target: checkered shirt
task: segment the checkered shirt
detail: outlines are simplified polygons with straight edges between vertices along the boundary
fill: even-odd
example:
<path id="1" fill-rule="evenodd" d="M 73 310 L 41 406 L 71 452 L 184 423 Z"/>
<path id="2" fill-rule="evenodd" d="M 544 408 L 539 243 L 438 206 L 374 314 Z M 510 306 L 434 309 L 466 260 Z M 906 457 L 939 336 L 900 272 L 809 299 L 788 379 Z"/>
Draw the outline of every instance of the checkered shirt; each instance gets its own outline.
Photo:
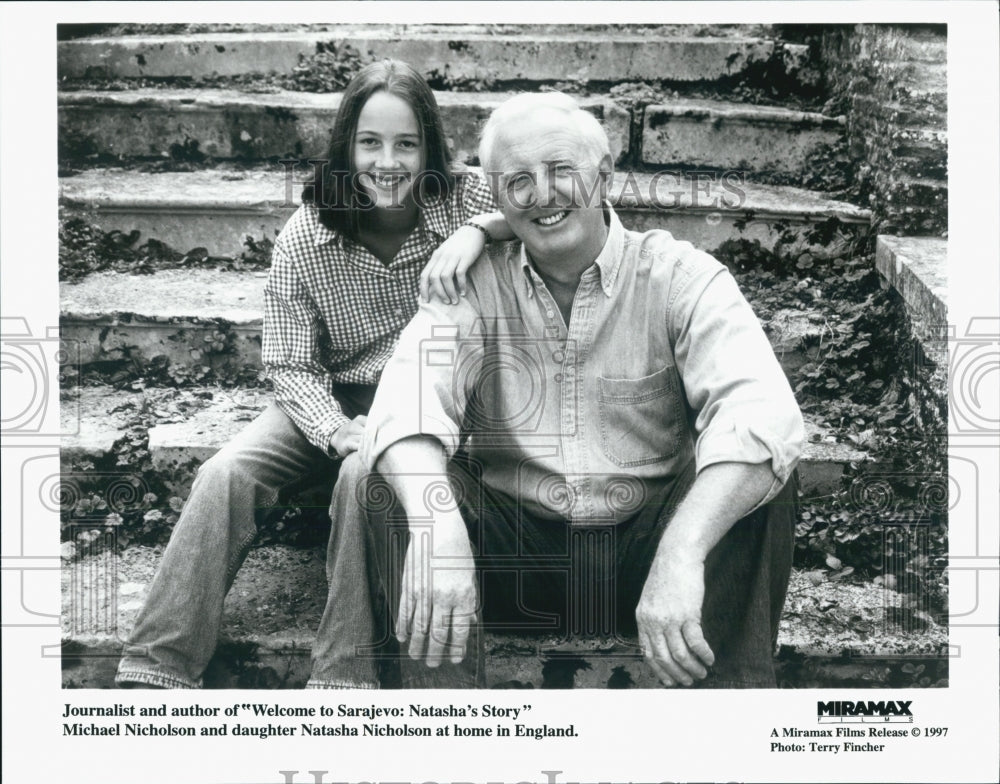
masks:
<path id="1" fill-rule="evenodd" d="M 366 247 L 322 226 L 316 206 L 306 203 L 290 218 L 275 242 L 265 296 L 262 357 L 267 374 L 274 384 L 277 402 L 314 445 L 326 451 L 335 430 L 348 421 L 332 391 L 335 383 L 376 385 L 401 332 L 417 311 L 419 274 L 437 247 L 470 217 L 496 210 L 488 185 L 476 174 L 461 172 L 449 198 L 423 210 L 417 226 L 389 265 L 382 264 Z"/>

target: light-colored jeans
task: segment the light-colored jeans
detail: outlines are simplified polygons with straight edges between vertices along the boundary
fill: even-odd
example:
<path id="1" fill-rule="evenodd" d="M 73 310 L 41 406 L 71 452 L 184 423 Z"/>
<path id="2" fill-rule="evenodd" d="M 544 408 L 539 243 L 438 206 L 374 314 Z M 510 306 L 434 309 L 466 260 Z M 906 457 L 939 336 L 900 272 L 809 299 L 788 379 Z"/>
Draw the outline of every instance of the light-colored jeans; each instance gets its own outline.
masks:
<path id="1" fill-rule="evenodd" d="M 276 403 L 272 405 L 199 469 L 190 495 L 173 532 L 156 575 L 123 654 L 116 680 L 117 684 L 175 688 L 199 688 L 202 684 L 202 676 L 215 650 L 221 626 L 224 599 L 257 534 L 256 518 L 275 506 L 282 491 L 312 475 L 338 476 L 331 507 L 332 525 L 327 559 L 328 598 L 312 658 L 311 688 L 378 688 L 374 659 L 355 652 L 370 645 L 373 635 L 369 581 L 362 530 L 337 525 L 339 510 L 345 508 L 362 473 L 357 453 L 336 462 L 310 443 Z"/>

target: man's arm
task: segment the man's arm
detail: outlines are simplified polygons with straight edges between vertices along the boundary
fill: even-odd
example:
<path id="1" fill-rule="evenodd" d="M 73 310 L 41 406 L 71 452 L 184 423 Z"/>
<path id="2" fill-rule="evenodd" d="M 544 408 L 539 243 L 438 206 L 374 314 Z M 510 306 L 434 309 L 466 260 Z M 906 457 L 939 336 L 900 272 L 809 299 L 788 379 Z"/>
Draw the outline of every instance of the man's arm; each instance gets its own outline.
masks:
<path id="1" fill-rule="evenodd" d="M 709 257 L 699 254 L 711 263 L 702 263 L 676 297 L 667 326 L 687 400 L 696 413 L 694 425 L 696 434 L 695 457 L 699 474 L 712 464 L 729 462 L 769 465 L 773 480 L 766 494 L 757 501 L 762 504 L 775 496 L 787 482 L 800 456 L 804 433 L 803 419 L 790 385 L 759 322 L 731 275 Z"/>
<path id="2" fill-rule="evenodd" d="M 464 658 L 471 625 L 474 621 L 477 604 L 474 561 L 465 524 L 452 494 L 443 500 L 437 495 L 433 518 L 428 521 L 425 499 L 431 486 L 440 483 L 442 476 L 447 487 L 447 458 L 440 442 L 429 436 L 413 436 L 394 443 L 383 452 L 375 466 L 390 484 L 409 521 L 410 540 L 406 555 L 395 634 L 401 643 L 409 642 L 408 653 L 412 659 L 424 659 L 429 667 L 437 667 L 445 655 L 457 664 Z"/>
<path id="3" fill-rule="evenodd" d="M 708 554 L 736 522 L 748 513 L 765 498 L 774 479 L 770 464 L 715 463 L 702 470 L 679 506 L 661 538 L 636 611 L 640 642 L 650 666 L 666 685 L 689 685 L 707 675 L 707 670 L 714 662 L 714 654 L 704 638 L 701 626 L 701 612 L 704 595 L 704 565 Z"/>
<path id="4" fill-rule="evenodd" d="M 435 496 L 436 511 L 430 519 L 425 499 L 431 484 L 447 483 L 447 462 L 458 449 L 468 385 L 476 383 L 463 369 L 478 367 L 475 358 L 483 340 L 473 332 L 480 315 L 480 295 L 471 283 L 467 297 L 454 307 L 432 300 L 421 304 L 416 316 L 401 334 L 397 347 L 384 369 L 360 449 L 362 461 L 386 476 L 407 516 L 411 535 L 407 553 L 396 632 L 401 642 L 409 641 L 409 654 L 416 659 L 424 659 L 429 666 L 437 666 L 446 654 L 454 662 L 461 662 L 476 608 L 474 564 L 465 524 L 453 499 L 442 507 Z"/>
<path id="5" fill-rule="evenodd" d="M 775 496 L 786 483 L 799 458 L 804 433 L 801 414 L 785 376 L 758 321 L 730 275 L 716 261 L 694 251 L 679 264 L 685 269 L 666 324 L 688 401 L 695 411 L 697 478 L 661 537 L 637 610 L 640 638 L 651 667 L 667 685 L 687 684 L 704 677 L 715 658 L 701 630 L 705 558 L 737 521 Z"/>

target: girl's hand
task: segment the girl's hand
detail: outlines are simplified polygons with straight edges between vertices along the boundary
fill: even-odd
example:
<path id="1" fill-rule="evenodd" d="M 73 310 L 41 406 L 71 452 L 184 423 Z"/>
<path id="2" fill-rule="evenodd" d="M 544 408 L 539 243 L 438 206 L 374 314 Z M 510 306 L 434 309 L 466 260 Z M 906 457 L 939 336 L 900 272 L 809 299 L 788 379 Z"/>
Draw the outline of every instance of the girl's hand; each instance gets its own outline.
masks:
<path id="1" fill-rule="evenodd" d="M 460 296 L 466 296 L 466 272 L 485 249 L 486 241 L 484 233 L 474 227 L 462 226 L 440 245 L 431 257 L 420 275 L 419 284 L 419 293 L 422 301 L 429 302 L 432 294 L 442 302 L 448 304 L 457 304 Z"/>
<path id="2" fill-rule="evenodd" d="M 341 458 L 345 458 L 351 453 L 359 449 L 367 418 L 364 414 L 359 416 L 339 427 L 334 433 L 330 442 L 330 448 Z"/>

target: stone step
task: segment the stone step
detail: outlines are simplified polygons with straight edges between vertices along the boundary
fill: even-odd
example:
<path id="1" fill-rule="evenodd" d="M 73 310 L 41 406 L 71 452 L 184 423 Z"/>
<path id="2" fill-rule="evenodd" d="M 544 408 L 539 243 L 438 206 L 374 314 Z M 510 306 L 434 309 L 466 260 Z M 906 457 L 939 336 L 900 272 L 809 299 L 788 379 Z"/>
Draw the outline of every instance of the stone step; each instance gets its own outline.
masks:
<path id="1" fill-rule="evenodd" d="M 132 275 L 109 272 L 93 274 L 75 283 L 61 283 L 60 288 L 62 339 L 72 341 L 74 353 L 83 365 L 111 361 L 129 360 L 142 364 L 161 354 L 177 366 L 188 367 L 203 365 L 218 371 L 233 371 L 245 365 L 260 366 L 263 293 L 267 272 L 232 272 L 209 269 L 164 269 L 152 275 Z"/>
<path id="2" fill-rule="evenodd" d="M 323 31 L 232 33 L 107 37 L 58 42 L 57 67 L 61 78 L 182 77 L 234 76 L 248 74 L 290 74 L 299 64 L 322 49 L 354 47 L 365 61 L 390 57 L 405 60 L 430 79 L 452 83 L 473 82 L 622 82 L 644 80 L 679 82 L 712 81 L 741 74 L 753 64 L 769 60 L 777 44 L 771 39 L 683 35 L 646 35 L 604 30 L 586 30 L 568 25 L 562 32 L 537 32 L 529 26 L 522 33 L 427 29 L 417 25 L 401 29 L 375 25 L 366 28 L 355 26 Z M 808 47 L 786 44 L 788 53 L 801 56 Z"/>
<path id="3" fill-rule="evenodd" d="M 979 423 L 996 419 L 998 393 L 995 382 L 991 392 L 977 384 L 982 375 L 965 370 L 975 365 L 976 345 L 982 345 L 978 339 L 953 341 L 957 336 L 948 321 L 948 240 L 937 237 L 901 237 L 881 235 L 876 238 L 875 266 L 878 272 L 901 300 L 908 316 L 911 337 L 915 340 L 914 375 L 918 392 L 920 422 L 925 433 L 963 432 L 970 428 L 968 412 L 974 412 L 972 418 Z M 971 337 L 978 331 L 969 324 L 964 337 Z M 949 395 L 949 389 L 962 389 L 962 393 Z M 996 335 L 995 325 L 984 333 Z M 963 400 L 964 405 L 955 405 L 955 400 Z M 953 382 L 949 386 L 949 373 Z"/>
<path id="4" fill-rule="evenodd" d="M 191 172 L 146 173 L 119 169 L 92 169 L 60 180 L 60 198 L 65 213 L 81 214 L 106 230 L 139 231 L 144 238 L 155 238 L 182 252 L 197 247 L 206 247 L 211 255 L 237 256 L 243 249 L 243 237 L 274 237 L 300 202 L 301 180 L 311 175 L 311 169 L 275 166 L 254 169 L 220 168 Z M 693 178 L 670 172 L 653 174 L 620 171 L 615 174 L 610 196 L 626 227 L 637 230 L 664 229 L 710 252 L 729 239 L 757 240 L 766 248 L 795 241 L 808 245 L 815 256 L 841 253 L 843 244 L 864 233 L 870 225 L 870 211 L 806 189 L 745 183 L 737 172 Z M 832 241 L 828 235 L 810 244 L 811 232 L 832 219 L 836 223 Z"/>
<path id="5" fill-rule="evenodd" d="M 936 237 L 901 237 L 881 235 L 876 238 L 876 269 L 903 300 L 911 317 L 928 325 L 945 326 L 948 318 L 947 298 L 948 290 L 948 239 Z"/>
<path id="6" fill-rule="evenodd" d="M 260 368 L 263 294 L 267 273 L 262 271 L 230 271 L 215 269 L 163 269 L 148 275 L 107 272 L 94 273 L 78 281 L 60 283 L 60 328 L 63 341 L 72 343 L 73 357 L 85 366 L 100 363 L 129 361 L 141 365 L 164 355 L 173 365 L 187 368 L 205 366 L 217 372 L 231 373 L 247 366 Z M 823 323 L 805 311 L 786 309 L 775 312 L 765 326 L 781 364 L 789 374 L 807 360 L 801 341 L 808 337 L 821 338 Z"/>
<path id="7" fill-rule="evenodd" d="M 886 608 L 899 606 L 902 598 L 893 591 L 843 581 L 814 583 L 804 573 L 794 570 L 778 639 L 777 671 L 781 687 L 855 687 L 916 686 L 912 665 L 924 663 L 934 679 L 947 678 L 947 627 L 935 626 L 919 632 L 886 625 Z M 323 548 L 297 548 L 271 545 L 252 549 L 227 598 L 220 645 L 205 675 L 206 688 L 301 688 L 308 677 L 310 650 L 326 599 Z M 62 568 L 63 687 L 71 688 L 111 688 L 120 650 L 144 601 L 163 549 L 132 545 L 119 551 L 80 553 Z M 651 688 L 657 685 L 630 641 L 563 640 L 544 634 L 491 634 L 486 637 L 488 685 L 495 688 Z"/>
<path id="8" fill-rule="evenodd" d="M 59 123 L 64 132 L 71 132 L 77 144 L 94 153 L 124 157 L 170 157 L 172 151 L 197 144 L 197 152 L 219 159 L 313 158 L 325 156 L 342 93 L 321 94 L 284 91 L 257 93 L 223 90 L 144 89 L 118 92 L 86 91 L 59 93 Z M 454 160 L 468 164 L 477 160 L 479 132 L 492 110 L 512 94 L 443 92 L 435 93 Z M 617 161 L 629 154 L 631 114 L 609 99 L 600 96 L 580 98 L 580 104 L 602 121 Z"/>
<path id="9" fill-rule="evenodd" d="M 831 118 L 818 113 L 795 111 L 783 108 L 708 101 L 678 100 L 670 103 L 646 106 L 642 120 L 641 161 L 648 165 L 679 165 L 716 169 L 733 169 L 756 172 L 801 172 L 838 141 L 846 124 L 845 117 Z"/>
<path id="10" fill-rule="evenodd" d="M 264 94 L 225 90 L 143 89 L 117 92 L 89 91 L 65 92 L 58 94 L 60 131 L 88 153 L 122 157 L 165 157 L 197 144 L 197 152 L 220 159 L 301 158 L 323 156 L 342 95 L 282 91 Z M 714 101 L 678 100 L 645 108 L 641 154 L 629 155 L 631 114 L 612 100 L 597 96 L 580 98 L 581 105 L 602 120 L 617 161 L 636 157 L 649 166 L 682 166 L 762 172 L 799 172 L 841 136 L 844 120 L 775 107 L 758 107 Z M 490 112 L 511 94 L 437 92 L 437 98 L 455 159 L 466 164 L 476 163 L 479 133 Z"/>
<path id="11" fill-rule="evenodd" d="M 272 400 L 272 394 L 259 388 L 148 389 L 142 392 L 119 391 L 106 387 L 84 387 L 64 396 L 62 408 L 64 437 L 62 447 L 64 461 L 97 460 L 114 455 L 116 441 L 122 436 L 123 429 L 141 413 L 148 424 L 148 448 L 154 469 L 184 484 L 194 469 L 230 440 Z M 799 471 L 803 497 L 817 497 L 827 495 L 839 489 L 845 468 L 851 463 L 865 461 L 866 452 L 844 443 L 818 423 L 806 421 L 807 443 Z"/>

